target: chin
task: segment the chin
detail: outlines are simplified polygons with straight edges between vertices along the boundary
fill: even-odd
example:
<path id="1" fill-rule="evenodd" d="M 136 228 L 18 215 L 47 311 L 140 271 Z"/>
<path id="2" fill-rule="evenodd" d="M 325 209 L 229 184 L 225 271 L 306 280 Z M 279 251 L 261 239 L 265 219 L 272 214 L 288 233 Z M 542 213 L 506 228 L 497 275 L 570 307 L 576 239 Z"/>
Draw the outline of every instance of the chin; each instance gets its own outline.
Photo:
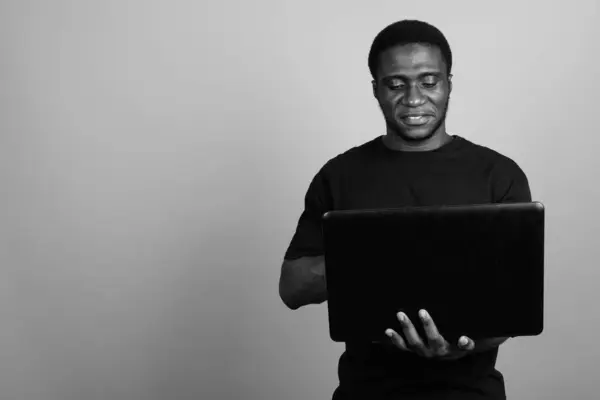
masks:
<path id="1" fill-rule="evenodd" d="M 416 142 L 426 141 L 426 140 L 430 139 L 434 136 L 435 132 L 430 130 L 418 130 L 414 129 L 408 130 L 398 127 L 395 131 L 396 135 L 407 141 Z"/>

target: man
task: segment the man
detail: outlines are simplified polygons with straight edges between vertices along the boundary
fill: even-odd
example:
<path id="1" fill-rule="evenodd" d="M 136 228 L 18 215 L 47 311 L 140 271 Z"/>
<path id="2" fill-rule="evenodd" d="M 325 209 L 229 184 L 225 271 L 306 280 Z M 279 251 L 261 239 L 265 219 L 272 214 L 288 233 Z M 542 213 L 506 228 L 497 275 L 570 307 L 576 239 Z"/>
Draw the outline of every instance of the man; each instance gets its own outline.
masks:
<path id="1" fill-rule="evenodd" d="M 381 108 L 387 127 L 386 134 L 347 151 L 326 162 L 310 183 L 305 199 L 305 208 L 300 217 L 295 234 L 284 257 L 279 286 L 281 299 L 289 308 L 296 309 L 308 304 L 319 304 L 327 300 L 321 226 L 321 216 L 328 210 L 383 208 L 532 201 L 527 178 L 518 165 L 509 158 L 457 135 L 450 135 L 446 132 L 445 119 L 452 87 L 452 53 L 444 35 L 436 28 L 422 21 L 404 20 L 388 26 L 376 36 L 370 50 L 368 63 L 373 79 L 373 93 Z M 419 321 L 410 321 L 399 313 L 403 332 L 392 332 L 388 343 L 346 343 L 346 350 L 339 360 L 339 385 L 333 396 L 333 400 L 356 399 L 506 399 L 503 376 L 495 367 L 499 345 L 508 338 L 492 338 L 474 341 L 464 337 L 457 343 L 448 343 L 437 330 L 432 316 L 426 316 Z M 420 337 L 415 328 L 416 324 L 423 324 L 426 337 Z M 399 290 L 412 282 L 398 282 Z"/>

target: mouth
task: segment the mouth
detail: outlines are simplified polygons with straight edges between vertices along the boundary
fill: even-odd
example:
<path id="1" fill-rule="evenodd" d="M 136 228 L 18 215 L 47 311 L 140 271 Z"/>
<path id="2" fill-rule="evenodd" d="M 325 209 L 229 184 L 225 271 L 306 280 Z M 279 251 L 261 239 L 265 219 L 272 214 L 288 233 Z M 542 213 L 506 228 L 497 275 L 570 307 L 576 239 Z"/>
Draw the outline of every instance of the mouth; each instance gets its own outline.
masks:
<path id="1" fill-rule="evenodd" d="M 423 115 L 406 115 L 401 117 L 400 120 L 401 120 L 403 124 L 410 126 L 419 126 L 424 125 L 431 121 L 433 117 L 433 116 L 425 114 L 421 114 Z"/>

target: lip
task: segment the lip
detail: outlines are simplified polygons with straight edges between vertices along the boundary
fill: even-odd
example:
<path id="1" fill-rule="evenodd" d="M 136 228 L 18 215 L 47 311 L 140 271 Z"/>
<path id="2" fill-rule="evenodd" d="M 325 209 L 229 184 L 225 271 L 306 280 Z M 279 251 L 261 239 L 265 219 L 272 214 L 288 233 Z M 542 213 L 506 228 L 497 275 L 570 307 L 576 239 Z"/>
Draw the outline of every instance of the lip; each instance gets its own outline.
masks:
<path id="1" fill-rule="evenodd" d="M 428 113 L 408 113 L 406 114 L 402 114 L 401 113 L 400 118 L 415 117 L 420 117 L 433 116 L 432 114 Z"/>
<path id="2" fill-rule="evenodd" d="M 427 124 L 432 120 L 433 116 L 429 114 L 407 114 L 403 116 L 402 115 L 401 120 L 403 125 L 413 127 L 423 126 Z M 419 118 L 412 119 L 408 117 L 417 117 Z"/>

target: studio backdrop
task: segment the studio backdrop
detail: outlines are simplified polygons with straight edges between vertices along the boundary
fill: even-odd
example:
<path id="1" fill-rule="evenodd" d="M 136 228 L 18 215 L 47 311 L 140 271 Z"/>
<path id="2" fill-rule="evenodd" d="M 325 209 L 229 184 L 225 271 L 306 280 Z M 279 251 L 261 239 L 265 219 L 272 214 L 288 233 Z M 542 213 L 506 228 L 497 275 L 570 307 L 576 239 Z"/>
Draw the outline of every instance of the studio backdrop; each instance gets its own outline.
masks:
<path id="1" fill-rule="evenodd" d="M 513 339 L 501 346 L 497 367 L 504 373 L 509 399 L 597 399 L 600 259 L 598 94 L 600 90 L 598 2 L 593 0 L 552 1 L 313 1 L 5 0 L 0 3 L 0 396 L 3 400 L 135 400 L 328 399 L 337 385 L 337 363 L 344 346 L 329 339 L 326 304 L 289 311 L 278 297 L 279 268 L 303 207 L 304 195 L 314 174 L 330 158 L 385 133 L 383 119 L 372 93 L 366 55 L 374 35 L 389 23 L 406 18 L 422 19 L 440 28 L 449 40 L 454 56 L 454 83 L 447 123 L 448 131 L 494 149 L 515 160 L 528 175 L 534 199 L 546 203 L 546 331 L 539 337 Z"/>

